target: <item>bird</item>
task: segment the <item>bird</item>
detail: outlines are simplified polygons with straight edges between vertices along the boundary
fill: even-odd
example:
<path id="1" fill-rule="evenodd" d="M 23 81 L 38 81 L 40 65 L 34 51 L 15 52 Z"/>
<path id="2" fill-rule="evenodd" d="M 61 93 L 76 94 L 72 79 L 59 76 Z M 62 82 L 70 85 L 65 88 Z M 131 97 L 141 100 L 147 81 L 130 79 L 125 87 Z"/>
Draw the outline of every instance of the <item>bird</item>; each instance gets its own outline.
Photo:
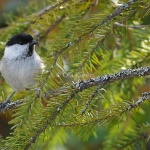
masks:
<path id="1" fill-rule="evenodd" d="M 36 82 L 34 79 L 38 73 L 40 74 L 42 73 L 45 66 L 43 61 L 41 57 L 39 56 L 35 50 L 35 45 L 39 43 L 38 42 L 34 40 L 32 36 L 30 34 L 24 33 L 20 33 L 11 37 L 7 42 L 5 46 L 4 54 L 0 62 L 0 70 L 2 75 L 6 81 L 10 86 L 13 90 L 12 94 L 7 98 L 3 104 L 6 104 L 11 102 L 11 99 L 13 95 L 17 92 L 22 90 L 27 89 L 31 86 L 36 84 Z"/>

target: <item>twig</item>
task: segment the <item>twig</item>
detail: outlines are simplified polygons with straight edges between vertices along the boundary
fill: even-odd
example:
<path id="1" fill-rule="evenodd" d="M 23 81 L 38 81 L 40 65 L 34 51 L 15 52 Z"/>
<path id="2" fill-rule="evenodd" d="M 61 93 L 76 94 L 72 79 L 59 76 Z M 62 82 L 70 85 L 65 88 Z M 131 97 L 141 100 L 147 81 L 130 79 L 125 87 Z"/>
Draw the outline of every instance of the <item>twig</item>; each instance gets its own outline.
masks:
<path id="1" fill-rule="evenodd" d="M 131 25 L 127 25 L 121 24 L 117 22 L 115 22 L 115 25 L 121 27 L 131 28 L 136 29 L 142 29 L 149 28 L 150 26 L 150 25 L 133 25 L 135 26 Z"/>
<path id="2" fill-rule="evenodd" d="M 150 75 L 150 67 L 143 67 L 136 69 L 132 69 L 122 70 L 117 73 L 104 75 L 105 76 L 100 76 L 96 78 L 92 78 L 88 80 L 84 80 L 79 83 L 77 83 L 75 84 L 78 89 L 80 92 L 85 89 L 89 88 L 93 86 L 104 84 L 104 85 L 109 83 L 112 82 L 119 80 L 123 80 L 123 79 L 135 77 L 140 76 L 145 76 Z"/>
<path id="3" fill-rule="evenodd" d="M 58 59 L 60 54 L 58 52 L 57 55 L 56 55 L 53 63 L 50 67 L 46 76 L 40 87 L 40 92 L 42 90 L 45 84 L 51 73 L 51 72 L 55 65 Z"/>
<path id="4" fill-rule="evenodd" d="M 43 9 L 37 12 L 36 15 L 39 17 L 50 11 L 55 8 L 63 4 L 68 1 L 70 0 L 63 0 L 62 2 L 56 3 L 56 4 L 52 6 L 53 5 L 50 5 Z"/>
<path id="5" fill-rule="evenodd" d="M 6 112 L 4 111 L 9 110 L 17 107 L 21 105 L 21 103 L 22 105 L 24 100 L 18 100 L 16 101 L 15 101 L 8 103 L 4 105 L 4 103 L 0 103 L 0 112 Z"/>
<path id="6" fill-rule="evenodd" d="M 146 93 L 142 93 L 142 97 L 139 97 L 137 101 L 134 103 L 129 105 L 129 106 L 125 109 L 130 110 L 138 106 L 146 100 L 149 100 L 150 98 L 150 92 L 144 92 Z"/>
<path id="7" fill-rule="evenodd" d="M 34 143 L 39 135 L 45 130 L 60 113 L 67 105 L 70 101 L 70 100 L 76 96 L 76 94 L 90 87 L 98 85 L 103 85 L 102 87 L 107 84 L 111 82 L 117 81 L 118 80 L 122 80 L 128 78 L 140 76 L 143 76 L 150 75 L 150 67 L 142 67 L 144 68 L 134 69 L 123 70 L 119 72 L 114 74 L 109 74 L 104 76 L 96 77 L 98 78 L 93 78 L 89 80 L 81 81 L 83 82 L 77 83 L 75 84 L 76 88 L 72 93 L 71 95 L 66 98 L 66 99 L 62 104 L 62 105 L 57 108 L 50 116 L 47 120 L 45 124 L 45 125 L 42 126 L 33 137 L 31 137 L 30 141 L 27 143 L 24 149 L 24 150 L 28 150 L 32 143 Z"/>
<path id="8" fill-rule="evenodd" d="M 86 103 L 84 107 L 81 111 L 81 115 L 83 115 L 87 109 L 91 102 L 98 92 L 99 90 L 100 89 L 104 86 L 105 82 L 102 84 L 101 84 L 98 86 L 90 97 L 90 98 Z"/>
<path id="9" fill-rule="evenodd" d="M 77 69 L 77 72 L 81 70 L 79 69 L 83 69 L 82 68 L 89 59 L 91 56 L 92 58 L 92 56 L 96 50 L 101 46 L 99 45 L 102 45 L 105 39 L 110 32 L 108 33 L 106 33 L 105 37 L 104 37 L 98 41 L 96 45 L 91 49 L 90 53 L 87 54 L 84 60 L 79 66 Z"/>
<path id="10" fill-rule="evenodd" d="M 64 13 L 60 18 L 55 21 L 45 32 L 45 33 L 40 36 L 39 38 L 42 39 L 44 37 L 56 27 L 66 16 Z"/>
<path id="11" fill-rule="evenodd" d="M 150 100 L 150 92 L 145 92 L 141 94 L 143 95 L 142 96 L 138 98 L 138 99 L 135 103 L 129 104 L 127 104 L 127 106 L 121 110 L 119 114 L 117 115 L 120 115 L 128 111 L 130 111 L 135 108 L 139 106 L 141 104 L 146 100 Z M 107 119 L 111 117 L 111 118 L 116 117 L 111 114 L 109 112 L 108 115 L 103 118 L 103 117 L 99 119 L 99 118 L 94 120 L 82 123 L 67 124 L 60 124 L 57 126 L 68 127 L 80 126 L 87 125 L 93 123 L 100 122 Z M 101 115 L 101 111 L 99 112 Z M 104 111 L 106 110 L 101 110 L 103 111 Z"/>
<path id="12" fill-rule="evenodd" d="M 54 91 L 55 90 L 50 90 L 45 93 L 43 93 L 42 98 L 47 100 L 58 95 L 64 94 L 68 93 L 68 88 L 70 87 L 62 87 L 58 89 Z M 25 103 L 26 100 L 25 99 L 21 99 L 21 100 L 14 101 L 9 103 L 5 103 L 5 105 L 2 101 L 0 104 L 0 112 L 4 112 L 3 113 L 8 110 L 10 110 L 19 106 L 24 103 Z M 38 96 L 34 96 L 37 97 L 40 95 L 38 93 Z"/>

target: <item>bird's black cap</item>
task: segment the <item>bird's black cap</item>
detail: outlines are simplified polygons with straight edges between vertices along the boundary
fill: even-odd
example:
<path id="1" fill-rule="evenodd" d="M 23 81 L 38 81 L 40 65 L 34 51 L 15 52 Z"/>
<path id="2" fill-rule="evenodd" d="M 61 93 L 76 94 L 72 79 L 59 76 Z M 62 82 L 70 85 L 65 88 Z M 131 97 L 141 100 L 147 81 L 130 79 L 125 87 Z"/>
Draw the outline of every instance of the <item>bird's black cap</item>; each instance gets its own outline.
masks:
<path id="1" fill-rule="evenodd" d="M 20 33 L 22 34 L 17 34 L 10 38 L 8 42 L 7 41 L 6 46 L 11 46 L 15 44 L 18 44 L 23 45 L 28 43 L 32 43 L 33 39 L 34 38 L 30 35 L 25 33 Z"/>

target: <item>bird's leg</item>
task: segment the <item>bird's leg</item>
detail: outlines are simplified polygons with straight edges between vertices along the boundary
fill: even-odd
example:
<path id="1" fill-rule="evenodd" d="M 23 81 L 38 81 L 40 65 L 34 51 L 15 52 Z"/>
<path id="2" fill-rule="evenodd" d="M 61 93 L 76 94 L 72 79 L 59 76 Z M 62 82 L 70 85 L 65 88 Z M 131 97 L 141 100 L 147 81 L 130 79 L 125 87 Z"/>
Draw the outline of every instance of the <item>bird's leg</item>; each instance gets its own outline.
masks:
<path id="1" fill-rule="evenodd" d="M 6 104 L 10 102 L 12 97 L 16 92 L 14 91 L 10 94 L 12 95 L 8 95 L 10 96 L 5 100 L 4 104 Z"/>

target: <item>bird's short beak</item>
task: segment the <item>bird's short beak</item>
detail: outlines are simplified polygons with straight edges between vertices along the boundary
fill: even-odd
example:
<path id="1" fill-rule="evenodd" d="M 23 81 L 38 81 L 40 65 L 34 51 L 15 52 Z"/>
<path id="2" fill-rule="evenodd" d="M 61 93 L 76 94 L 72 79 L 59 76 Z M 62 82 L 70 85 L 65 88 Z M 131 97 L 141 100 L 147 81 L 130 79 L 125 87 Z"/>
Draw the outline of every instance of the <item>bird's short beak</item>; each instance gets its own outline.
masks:
<path id="1" fill-rule="evenodd" d="M 30 43 L 31 46 L 37 44 L 38 44 L 38 42 L 34 40 Z"/>

